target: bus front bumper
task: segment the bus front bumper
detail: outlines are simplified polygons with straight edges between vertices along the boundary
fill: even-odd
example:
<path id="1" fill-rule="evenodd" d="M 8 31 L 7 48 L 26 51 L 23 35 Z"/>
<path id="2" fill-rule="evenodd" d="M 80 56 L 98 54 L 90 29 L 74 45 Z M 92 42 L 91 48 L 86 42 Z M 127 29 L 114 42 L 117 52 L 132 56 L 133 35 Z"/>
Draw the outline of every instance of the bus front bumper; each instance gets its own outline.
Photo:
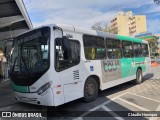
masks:
<path id="1" fill-rule="evenodd" d="M 53 91 L 50 87 L 49 89 L 40 95 L 39 95 L 36 93 L 23 93 L 15 91 L 14 92 L 15 95 L 17 100 L 21 102 L 23 102 L 37 105 L 48 106 L 54 106 L 54 102 L 53 95 L 54 97 Z"/>

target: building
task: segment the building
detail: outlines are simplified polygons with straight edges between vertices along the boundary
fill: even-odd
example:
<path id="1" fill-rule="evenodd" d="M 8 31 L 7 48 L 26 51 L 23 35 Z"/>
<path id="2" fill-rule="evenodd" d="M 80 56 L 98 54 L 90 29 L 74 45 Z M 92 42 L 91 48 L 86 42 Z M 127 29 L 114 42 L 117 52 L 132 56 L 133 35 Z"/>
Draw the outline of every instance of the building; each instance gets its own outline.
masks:
<path id="1" fill-rule="evenodd" d="M 115 33 L 113 34 L 118 34 L 128 36 L 134 36 L 138 34 L 147 32 L 146 17 L 145 15 L 137 15 L 133 16 L 132 11 L 129 11 L 125 13 L 121 11 L 121 12 L 118 13 L 117 17 L 115 17 L 115 18 L 111 20 L 110 25 L 108 29 L 108 32 Z"/>

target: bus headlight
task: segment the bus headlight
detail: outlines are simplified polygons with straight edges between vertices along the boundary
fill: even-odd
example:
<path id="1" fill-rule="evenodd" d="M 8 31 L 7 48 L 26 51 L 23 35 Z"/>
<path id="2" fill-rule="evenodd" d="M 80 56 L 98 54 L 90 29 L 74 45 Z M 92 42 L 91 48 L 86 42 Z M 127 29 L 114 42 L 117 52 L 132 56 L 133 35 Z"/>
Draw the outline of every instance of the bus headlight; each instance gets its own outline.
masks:
<path id="1" fill-rule="evenodd" d="M 39 95 L 40 95 L 46 91 L 51 85 L 51 83 L 49 82 L 47 83 L 41 87 L 40 87 L 36 93 Z"/>

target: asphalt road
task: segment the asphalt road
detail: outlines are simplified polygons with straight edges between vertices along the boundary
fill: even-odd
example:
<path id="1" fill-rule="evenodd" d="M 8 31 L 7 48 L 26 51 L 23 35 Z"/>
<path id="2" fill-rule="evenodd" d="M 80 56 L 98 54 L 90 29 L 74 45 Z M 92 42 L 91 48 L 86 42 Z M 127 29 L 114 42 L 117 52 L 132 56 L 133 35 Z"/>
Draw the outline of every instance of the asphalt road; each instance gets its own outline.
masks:
<path id="1" fill-rule="evenodd" d="M 131 82 L 126 83 L 100 92 L 98 98 L 94 101 L 90 103 L 86 103 L 81 99 L 76 100 L 58 107 L 46 107 L 33 105 L 22 103 L 17 102 L 14 98 L 14 95 L 12 94 L 10 84 L 3 85 L 0 85 L 0 111 L 15 111 L 13 110 L 20 111 L 45 111 L 49 117 L 48 118 L 49 120 L 53 120 L 57 119 L 59 120 L 66 119 L 85 120 L 104 119 L 111 120 L 115 120 L 117 119 L 122 120 L 126 119 L 127 120 L 160 120 L 160 118 L 156 117 L 131 117 L 127 114 L 137 111 L 139 112 L 146 111 L 153 113 L 153 111 L 160 111 L 160 67 L 156 67 L 151 69 L 152 73 L 146 76 L 144 76 L 144 81 L 141 85 L 136 85 Z M 10 118 L 0 118 L 0 120 L 5 120 Z M 16 118 L 11 118 L 16 120 L 18 119 Z M 37 119 L 41 119 L 39 118 L 34 118 Z M 45 119 L 47 118 L 42 118 Z"/>

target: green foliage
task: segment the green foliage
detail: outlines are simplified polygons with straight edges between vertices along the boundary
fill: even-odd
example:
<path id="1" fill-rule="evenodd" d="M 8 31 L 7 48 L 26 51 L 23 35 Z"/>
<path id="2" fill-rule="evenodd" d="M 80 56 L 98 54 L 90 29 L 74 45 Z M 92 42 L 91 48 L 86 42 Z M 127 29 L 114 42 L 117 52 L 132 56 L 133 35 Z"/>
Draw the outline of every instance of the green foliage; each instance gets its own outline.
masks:
<path id="1" fill-rule="evenodd" d="M 158 38 L 157 37 L 153 37 L 153 39 L 149 41 L 148 40 L 151 52 L 152 53 L 157 52 L 158 48 L 158 40 L 157 42 Z"/>

